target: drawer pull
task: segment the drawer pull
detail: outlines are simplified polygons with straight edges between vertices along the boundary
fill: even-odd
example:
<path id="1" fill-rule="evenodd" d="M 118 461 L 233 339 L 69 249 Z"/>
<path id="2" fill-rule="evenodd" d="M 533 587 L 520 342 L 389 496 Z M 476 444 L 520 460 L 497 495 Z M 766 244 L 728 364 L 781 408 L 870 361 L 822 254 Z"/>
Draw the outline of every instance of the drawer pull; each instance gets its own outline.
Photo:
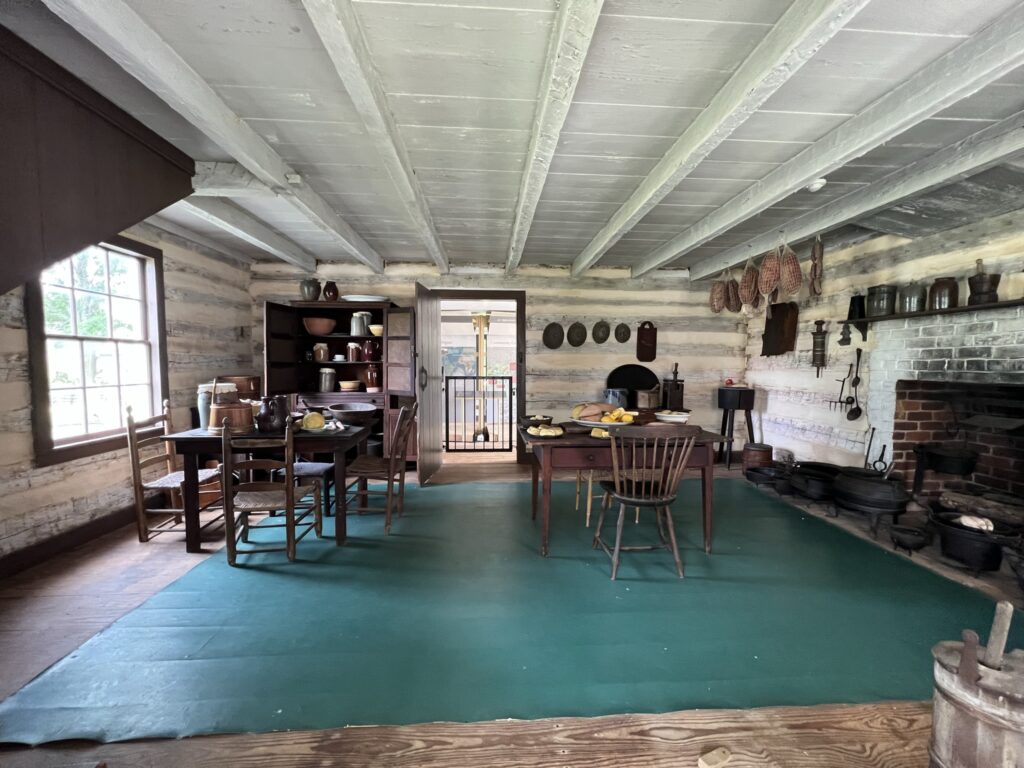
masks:
<path id="1" fill-rule="evenodd" d="M 594 462 L 595 460 L 595 455 L 593 454 L 588 454 L 586 458 L 587 462 Z"/>

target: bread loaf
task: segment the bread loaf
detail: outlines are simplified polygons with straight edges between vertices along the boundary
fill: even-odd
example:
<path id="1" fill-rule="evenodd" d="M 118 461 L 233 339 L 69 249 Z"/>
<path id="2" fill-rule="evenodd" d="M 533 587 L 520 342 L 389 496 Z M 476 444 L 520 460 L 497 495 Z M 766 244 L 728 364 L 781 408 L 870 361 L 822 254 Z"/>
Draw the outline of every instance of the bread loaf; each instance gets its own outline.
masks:
<path id="1" fill-rule="evenodd" d="M 711 285 L 709 297 L 709 306 L 712 312 L 716 313 L 720 313 L 725 306 L 726 302 L 726 297 L 727 291 L 725 282 L 721 280 L 714 280 Z"/>
<path id="2" fill-rule="evenodd" d="M 730 312 L 737 313 L 742 309 L 742 302 L 739 296 L 739 285 L 736 279 L 730 278 L 726 284 L 726 307 Z"/>

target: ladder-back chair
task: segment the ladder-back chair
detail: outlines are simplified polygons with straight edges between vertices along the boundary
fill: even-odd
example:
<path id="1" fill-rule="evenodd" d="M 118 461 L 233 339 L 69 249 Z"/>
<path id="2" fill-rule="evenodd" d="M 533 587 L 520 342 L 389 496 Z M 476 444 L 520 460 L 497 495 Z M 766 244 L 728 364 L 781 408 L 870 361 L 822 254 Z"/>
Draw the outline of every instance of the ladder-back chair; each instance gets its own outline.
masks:
<path id="1" fill-rule="evenodd" d="M 678 549 L 670 506 L 676 500 L 679 485 L 695 441 L 701 430 L 696 426 L 659 425 L 609 428 L 611 447 L 613 480 L 600 482 L 606 495 L 598 518 L 593 547 L 601 547 L 611 557 L 611 579 L 616 579 L 621 552 L 665 548 L 672 552 L 678 576 L 683 579 L 684 572 Z M 627 507 L 654 508 L 656 525 L 661 545 L 623 546 L 622 539 Z M 613 500 L 620 504 L 614 546 L 610 548 L 601 535 L 605 515 Z"/>
<path id="2" fill-rule="evenodd" d="M 164 400 L 162 414 L 140 421 L 135 421 L 131 406 L 126 407 L 126 432 L 136 519 L 139 541 L 146 542 L 155 536 L 164 533 L 185 533 L 183 497 L 184 473 L 177 469 L 173 444 L 161 437 L 173 433 L 169 400 Z M 146 491 L 161 491 L 165 496 L 167 507 L 147 507 Z M 218 469 L 199 469 L 199 483 L 207 482 L 218 477 Z M 217 509 L 221 501 L 219 494 L 201 507 L 201 512 Z M 163 467 L 164 474 L 146 480 L 147 468 L 158 465 Z M 218 514 L 203 522 L 202 528 L 206 528 L 219 520 L 222 515 Z M 164 427 L 161 433 L 144 437 L 140 435 L 160 426 Z M 162 449 L 154 453 L 150 450 L 158 446 Z M 155 524 L 150 524 L 153 518 L 159 519 Z M 143 453 L 153 453 L 144 458 Z"/>
<path id="3" fill-rule="evenodd" d="M 229 564 L 235 567 L 239 555 L 284 551 L 289 561 L 295 561 L 297 544 L 312 530 L 318 538 L 322 534 L 321 491 L 319 483 L 296 486 L 294 471 L 295 461 L 293 426 L 289 418 L 283 437 L 234 437 L 226 427 L 222 436 L 222 482 L 224 486 L 224 516 L 227 558 Z M 249 544 L 253 516 L 267 517 L 257 528 L 262 530 L 285 528 L 285 544 L 260 544 L 242 547 L 238 544 Z M 272 458 L 246 458 L 236 462 L 233 454 L 257 455 L 261 453 L 279 454 L 283 452 L 284 460 Z M 235 473 L 244 478 L 256 473 L 265 474 L 270 480 L 255 480 L 233 483 Z"/>
<path id="4" fill-rule="evenodd" d="M 370 495 L 385 496 L 385 533 L 390 534 L 393 508 L 400 517 L 404 509 L 404 492 L 408 445 L 418 409 L 418 402 L 410 406 L 403 406 L 400 411 L 390 445 L 390 454 L 386 457 L 374 457 L 361 454 L 347 469 L 349 475 L 355 478 L 357 505 L 349 510 L 359 513 L 376 512 L 380 510 L 368 506 Z M 368 481 L 385 482 L 386 490 L 372 490 L 368 488 Z"/>

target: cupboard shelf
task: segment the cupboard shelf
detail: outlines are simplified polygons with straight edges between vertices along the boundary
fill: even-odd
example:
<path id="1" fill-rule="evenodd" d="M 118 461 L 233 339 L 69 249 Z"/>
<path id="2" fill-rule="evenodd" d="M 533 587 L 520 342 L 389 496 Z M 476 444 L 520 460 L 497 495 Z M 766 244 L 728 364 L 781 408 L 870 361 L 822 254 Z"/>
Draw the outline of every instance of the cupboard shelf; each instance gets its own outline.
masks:
<path id="1" fill-rule="evenodd" d="M 837 320 L 838 324 L 847 323 L 853 324 L 858 323 L 872 324 L 896 320 L 924 318 L 924 317 L 950 315 L 972 312 L 977 312 L 1022 306 L 1024 306 L 1024 298 L 971 306 L 967 305 L 950 308 L 924 311 L 912 313 L 902 313 L 872 317 L 865 317 L 855 321 L 843 319 Z"/>

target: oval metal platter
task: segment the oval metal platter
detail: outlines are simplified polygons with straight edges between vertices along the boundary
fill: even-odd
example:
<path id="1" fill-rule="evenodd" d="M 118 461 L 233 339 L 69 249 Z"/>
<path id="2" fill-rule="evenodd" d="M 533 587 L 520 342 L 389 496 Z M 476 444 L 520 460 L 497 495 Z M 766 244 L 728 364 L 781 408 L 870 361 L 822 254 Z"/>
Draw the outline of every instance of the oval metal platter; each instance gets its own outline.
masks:
<path id="1" fill-rule="evenodd" d="M 545 346 L 550 349 L 557 349 L 561 347 L 565 337 L 565 333 L 560 323 L 551 322 L 544 329 L 542 336 L 542 340 Z"/>
<path id="2" fill-rule="evenodd" d="M 630 326 L 624 323 L 621 323 L 616 326 L 614 334 L 617 342 L 622 343 L 628 342 L 631 336 L 631 330 Z"/>
<path id="3" fill-rule="evenodd" d="M 586 327 L 581 323 L 577 321 L 570 325 L 567 332 L 567 339 L 570 345 L 574 347 L 578 347 L 585 343 L 588 335 Z"/>
<path id="4" fill-rule="evenodd" d="M 606 342 L 610 335 L 610 326 L 606 321 L 602 320 L 594 324 L 592 331 L 592 339 L 598 344 L 602 344 Z"/>

